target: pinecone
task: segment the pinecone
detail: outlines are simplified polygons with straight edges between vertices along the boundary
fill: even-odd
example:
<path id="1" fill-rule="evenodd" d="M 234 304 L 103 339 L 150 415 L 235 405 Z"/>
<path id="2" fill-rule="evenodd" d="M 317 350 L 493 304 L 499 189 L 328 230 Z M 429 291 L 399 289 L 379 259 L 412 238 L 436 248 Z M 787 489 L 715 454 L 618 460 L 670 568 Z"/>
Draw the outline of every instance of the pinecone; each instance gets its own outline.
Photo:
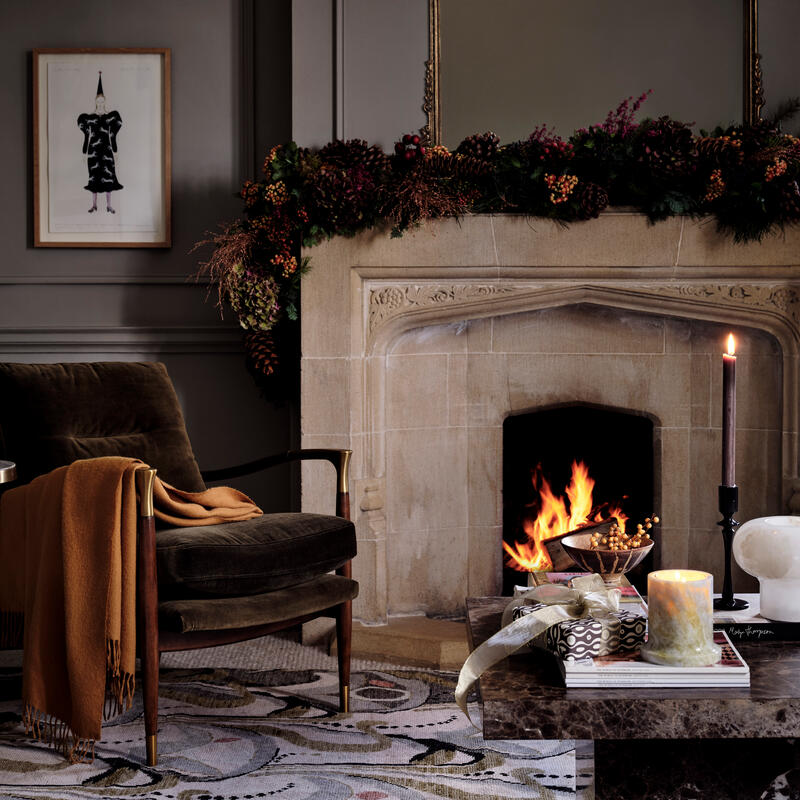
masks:
<path id="1" fill-rule="evenodd" d="M 372 214 L 374 214 L 378 191 L 378 184 L 374 176 L 360 165 L 342 169 L 326 165 L 308 180 L 308 196 L 313 219 L 327 228 L 356 230 L 368 224 Z"/>
<path id="2" fill-rule="evenodd" d="M 266 376 L 272 375 L 275 371 L 279 362 L 277 347 L 272 332 L 268 331 L 249 330 L 244 333 L 244 344 L 248 365 L 254 372 Z"/>
<path id="3" fill-rule="evenodd" d="M 697 140 L 697 150 L 700 157 L 719 167 L 733 167 L 742 164 L 744 155 L 740 138 L 724 135 L 702 137 Z"/>
<path id="4" fill-rule="evenodd" d="M 696 152 L 694 138 L 688 126 L 664 116 L 658 119 L 644 122 L 639 128 L 634 147 L 634 151 L 638 162 L 657 178 L 664 179 L 676 178 L 689 172 L 695 166 Z"/>
<path id="5" fill-rule="evenodd" d="M 422 167 L 425 174 L 446 178 L 455 178 L 461 180 L 476 181 L 486 177 L 491 173 L 491 165 L 486 161 L 469 156 L 444 154 L 440 152 L 429 150 Z"/>
<path id="6" fill-rule="evenodd" d="M 470 156 L 478 159 L 489 160 L 493 158 L 497 151 L 499 143 L 499 137 L 491 131 L 480 134 L 476 134 L 466 138 L 459 145 L 455 152 L 458 155 Z"/>
<path id="7" fill-rule="evenodd" d="M 319 152 L 319 156 L 323 161 L 345 169 L 360 165 L 370 172 L 377 173 L 385 171 L 389 168 L 389 160 L 385 153 L 377 145 L 369 146 L 365 140 L 355 139 L 346 141 L 336 140 L 324 146 Z"/>
<path id="8" fill-rule="evenodd" d="M 579 217 L 585 220 L 598 217 L 600 212 L 607 208 L 609 200 L 607 191 L 601 186 L 595 183 L 585 182 L 581 184 L 577 194 L 577 198 L 579 209 Z"/>

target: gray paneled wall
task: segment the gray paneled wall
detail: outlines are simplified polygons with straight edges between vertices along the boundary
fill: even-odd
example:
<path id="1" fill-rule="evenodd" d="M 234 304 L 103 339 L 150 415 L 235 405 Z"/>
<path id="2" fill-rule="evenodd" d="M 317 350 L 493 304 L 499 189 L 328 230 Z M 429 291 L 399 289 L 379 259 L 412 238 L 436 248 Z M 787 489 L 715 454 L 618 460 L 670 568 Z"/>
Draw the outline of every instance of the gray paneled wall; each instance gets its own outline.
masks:
<path id="1" fill-rule="evenodd" d="M 426 123 L 422 108 L 428 41 L 428 0 L 292 0 L 292 136 L 298 143 L 308 146 L 324 144 L 334 138 L 362 138 L 389 150 L 402 133 L 415 131 Z"/>
<path id="2" fill-rule="evenodd" d="M 240 214 L 241 204 L 236 195 L 242 178 L 264 159 L 252 142 L 263 148 L 289 137 L 288 72 L 290 49 L 288 0 L 258 0 L 254 11 L 249 0 L 83 0 L 77 3 L 60 0 L 0 0 L 0 62 L 4 83 L 0 129 L 0 172 L 4 177 L 4 190 L 0 196 L 0 310 L 0 358 L 7 361 L 162 360 L 167 364 L 184 407 L 189 433 L 202 467 L 224 466 L 290 447 L 293 416 L 289 408 L 276 409 L 263 400 L 245 369 L 239 332 L 232 318 L 221 321 L 212 303 L 204 302 L 206 287 L 192 281 L 199 256 L 188 252 L 205 231 Z M 36 249 L 32 245 L 31 49 L 38 47 L 167 47 L 172 49 L 172 117 L 173 245 L 171 249 Z M 285 508 L 291 494 L 288 471 L 240 483 L 268 508 Z M 271 91 L 267 109 L 263 77 L 285 83 L 283 93 Z M 269 40 L 255 58 L 250 42 Z M 260 76 L 248 71 L 257 62 Z"/>

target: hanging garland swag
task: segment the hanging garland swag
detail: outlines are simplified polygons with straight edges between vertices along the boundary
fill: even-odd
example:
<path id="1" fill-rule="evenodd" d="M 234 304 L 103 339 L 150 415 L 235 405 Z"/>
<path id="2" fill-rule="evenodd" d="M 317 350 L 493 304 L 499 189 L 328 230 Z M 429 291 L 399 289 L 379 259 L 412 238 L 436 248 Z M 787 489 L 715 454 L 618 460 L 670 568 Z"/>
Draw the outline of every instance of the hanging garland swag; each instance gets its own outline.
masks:
<path id="1" fill-rule="evenodd" d="M 800 140 L 780 131 L 780 123 L 800 109 L 800 100 L 787 101 L 770 120 L 694 134 L 690 126 L 665 116 L 636 123 L 633 118 L 648 94 L 624 100 L 601 124 L 578 130 L 566 141 L 541 125 L 526 139 L 505 145 L 491 132 L 469 136 L 452 152 L 442 145 L 428 146 L 416 134 L 403 135 L 390 155 L 362 140 L 334 141 L 317 151 L 289 143 L 272 149 L 264 162 L 264 179 L 246 182 L 240 191 L 246 214 L 196 245 L 213 247 L 212 254 L 200 267 L 217 290 L 219 311 L 230 305 L 245 331 L 251 367 L 264 376 L 273 373 L 278 358 L 272 331 L 277 322 L 297 320 L 300 276 L 309 266 L 309 259 L 300 257 L 299 244 L 307 248 L 336 235 L 350 236 L 388 220 L 394 237 L 428 219 L 478 213 L 512 212 L 570 222 L 595 218 L 610 205 L 632 206 L 654 222 L 674 215 L 713 216 L 719 231 L 739 242 L 755 241 L 800 220 Z"/>

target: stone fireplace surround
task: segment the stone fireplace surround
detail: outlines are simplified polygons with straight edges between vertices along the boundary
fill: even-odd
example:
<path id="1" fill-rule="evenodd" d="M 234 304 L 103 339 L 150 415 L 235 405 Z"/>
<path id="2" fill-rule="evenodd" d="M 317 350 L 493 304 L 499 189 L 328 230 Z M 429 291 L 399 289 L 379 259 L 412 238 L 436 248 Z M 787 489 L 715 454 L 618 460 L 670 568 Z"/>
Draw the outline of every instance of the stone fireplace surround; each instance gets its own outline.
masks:
<path id="1" fill-rule="evenodd" d="M 655 498 L 664 523 L 656 549 L 656 566 L 708 568 L 721 584 L 722 546 L 716 523 L 716 487 L 719 481 L 721 354 L 725 332 L 733 329 L 738 339 L 737 481 L 741 487 L 740 520 L 797 507 L 792 495 L 798 475 L 798 349 L 800 338 L 800 234 L 796 231 L 744 246 L 716 233 L 712 223 L 675 218 L 651 226 L 641 214 L 612 210 L 596 220 L 564 228 L 547 220 L 484 215 L 430 223 L 396 240 L 383 230 L 332 240 L 309 251 L 313 269 L 303 278 L 301 412 L 302 447 L 352 447 L 351 498 L 359 551 L 353 570 L 362 587 L 354 614 L 367 623 L 382 623 L 392 614 L 459 612 L 466 596 L 497 594 L 501 582 L 502 492 L 502 419 L 511 414 L 566 403 L 588 403 L 648 415 L 655 423 Z M 303 463 L 302 510 L 330 512 L 326 465 Z M 739 592 L 753 587 L 737 569 L 733 578 Z"/>

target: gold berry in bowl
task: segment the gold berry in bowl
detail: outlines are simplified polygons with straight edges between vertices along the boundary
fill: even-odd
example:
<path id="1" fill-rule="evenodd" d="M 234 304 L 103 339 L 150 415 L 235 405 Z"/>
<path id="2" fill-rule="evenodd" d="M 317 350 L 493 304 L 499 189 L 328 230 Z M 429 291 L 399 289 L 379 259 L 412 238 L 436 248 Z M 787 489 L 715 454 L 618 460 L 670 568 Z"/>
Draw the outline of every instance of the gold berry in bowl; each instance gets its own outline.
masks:
<path id="1" fill-rule="evenodd" d="M 564 550 L 583 571 L 600 574 L 608 585 L 618 584 L 622 576 L 640 563 L 655 544 L 651 535 L 652 527 L 660 522 L 658 515 L 653 515 L 632 528 L 623 529 L 616 521 L 605 522 L 589 530 L 576 532 L 560 538 L 560 543 Z"/>

